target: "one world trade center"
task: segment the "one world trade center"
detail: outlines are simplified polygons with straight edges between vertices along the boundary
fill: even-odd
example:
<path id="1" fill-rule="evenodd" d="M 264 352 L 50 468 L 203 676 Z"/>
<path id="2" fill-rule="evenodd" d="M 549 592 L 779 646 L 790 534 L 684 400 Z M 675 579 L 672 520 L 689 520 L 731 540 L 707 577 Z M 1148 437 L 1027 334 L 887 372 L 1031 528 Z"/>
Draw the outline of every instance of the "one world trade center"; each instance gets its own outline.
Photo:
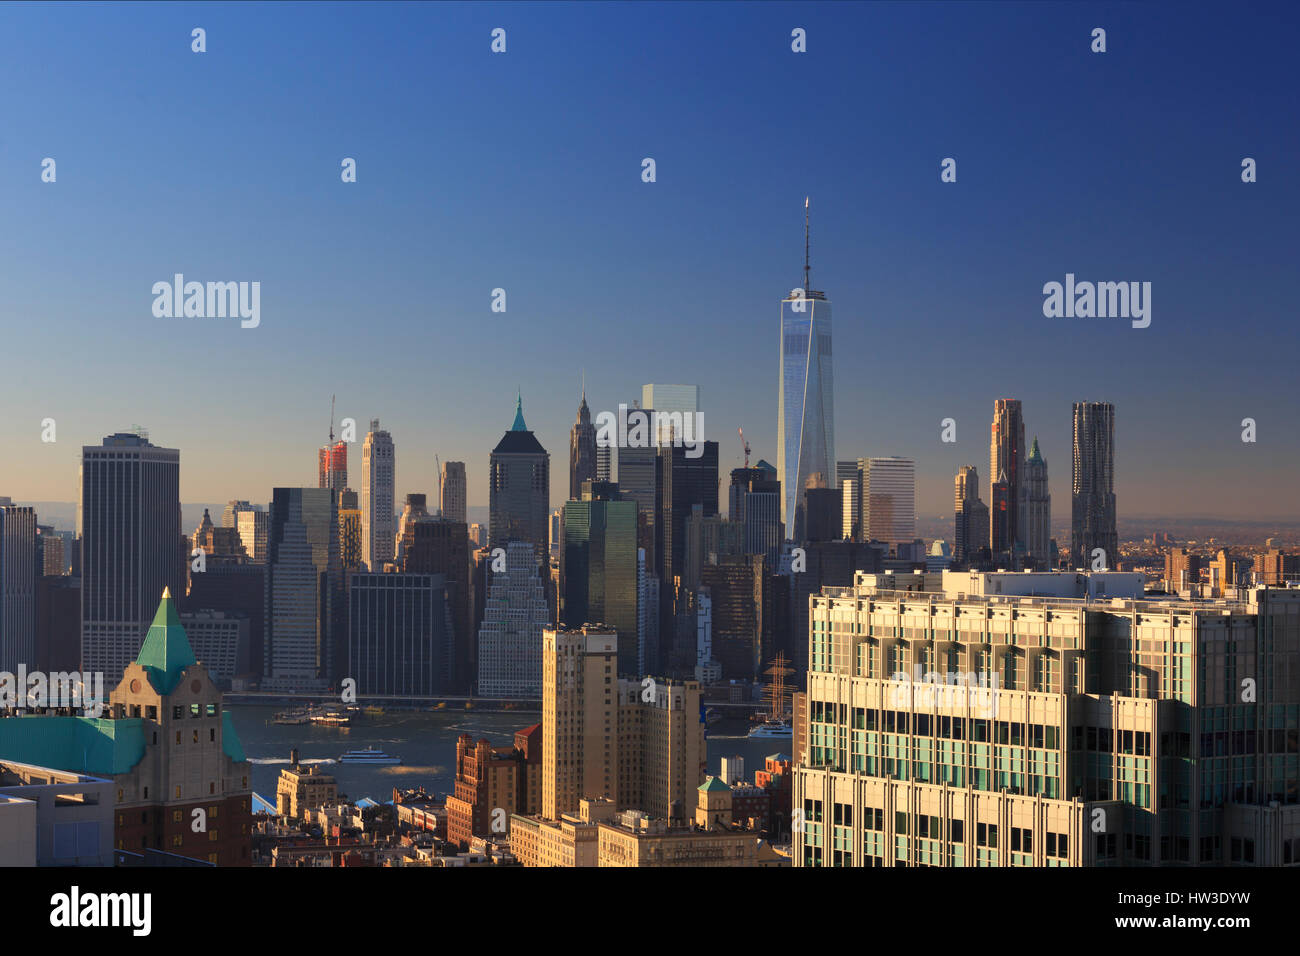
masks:
<path id="1" fill-rule="evenodd" d="M 809 201 L 805 199 L 805 262 L 803 287 L 794 289 L 781 303 L 780 386 L 778 421 L 778 473 L 782 484 L 781 515 L 789 539 L 798 542 L 805 538 L 804 489 L 835 487 L 831 304 L 824 293 L 810 288 L 808 212 Z"/>

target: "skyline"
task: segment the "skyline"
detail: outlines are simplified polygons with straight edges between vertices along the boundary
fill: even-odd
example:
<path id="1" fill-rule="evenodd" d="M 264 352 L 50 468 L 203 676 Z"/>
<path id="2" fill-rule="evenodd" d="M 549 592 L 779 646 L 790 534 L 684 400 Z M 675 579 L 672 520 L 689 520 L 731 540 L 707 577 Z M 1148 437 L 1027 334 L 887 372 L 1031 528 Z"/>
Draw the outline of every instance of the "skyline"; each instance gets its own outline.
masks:
<path id="1" fill-rule="evenodd" d="M 644 382 L 700 383 L 707 439 L 720 441 L 720 472 L 741 465 L 740 425 L 758 457 L 777 462 L 777 303 L 803 280 L 802 198 L 812 195 L 812 283 L 836 302 L 836 459 L 896 455 L 916 460 L 918 513 L 948 516 L 957 467 L 985 463 L 994 399 L 1016 398 L 1049 466 L 1053 502 L 1068 502 L 1071 405 L 1078 400 L 1114 403 L 1119 515 L 1300 518 L 1287 478 L 1300 466 L 1300 426 L 1288 388 L 1290 228 L 1300 204 L 1285 165 L 1300 133 L 1271 119 L 1288 109 L 1283 34 L 1189 7 L 1173 23 L 1152 8 L 779 6 L 746 8 L 740 22 L 722 8 L 650 5 L 583 8 L 474 7 L 204 8 L 207 59 L 188 51 L 189 16 L 171 8 L 8 8 L 2 16 L 14 46 L 0 73 L 18 91 L 43 74 L 40 96 L 16 96 L 0 154 L 3 211 L 24 225 L 3 246 L 14 268 L 0 282 L 8 341 L 0 359 L 0 440 L 11 452 L 0 472 L 0 492 L 19 501 L 76 500 L 79 448 L 140 422 L 158 445 L 182 450 L 182 501 L 269 500 L 272 487 L 313 486 L 330 394 L 339 394 L 338 418 L 380 419 L 397 444 L 396 497 L 437 491 L 436 459 L 466 461 L 470 507 L 487 506 L 487 454 L 509 426 L 516 387 L 538 441 L 560 462 L 585 378 L 592 416 L 635 398 Z M 261 324 L 153 318 L 151 284 L 173 276 L 262 282 Z M 1044 317 L 1042 286 L 1065 277 L 1152 282 L 1152 323 Z M 695 76 L 643 76 L 628 53 L 694 64 Z M 1184 62 L 1212 34 L 1223 73 L 1209 78 Z M 491 59 L 486 36 L 498 20 L 510 28 L 509 53 Z M 773 124 L 792 115 L 817 132 L 816 148 Z M 1089 54 L 1086 37 L 1095 20 L 1109 29 L 1109 52 Z M 809 54 L 789 53 L 789 25 L 808 29 Z M 307 52 L 292 74 L 280 72 L 285 44 Z M 358 183 L 338 182 L 339 159 L 357 157 Z M 59 160 L 57 183 L 39 181 L 41 156 Z M 1259 182 L 1240 182 L 1241 156 L 1259 161 Z M 658 182 L 640 182 L 641 157 L 657 158 Z M 940 160 L 957 158 L 958 182 L 940 183 Z M 840 92 L 860 88 L 871 95 L 846 112 Z M 154 150 L 160 115 L 169 116 L 165 156 Z M 941 420 L 957 420 L 957 443 L 939 442 Z M 1258 422 L 1258 444 L 1239 440 L 1244 417 Z M 491 290 L 508 290 L 507 312 L 491 313 Z M 40 442 L 43 419 L 56 419 L 58 442 Z M 348 467 L 361 468 L 360 433 Z"/>

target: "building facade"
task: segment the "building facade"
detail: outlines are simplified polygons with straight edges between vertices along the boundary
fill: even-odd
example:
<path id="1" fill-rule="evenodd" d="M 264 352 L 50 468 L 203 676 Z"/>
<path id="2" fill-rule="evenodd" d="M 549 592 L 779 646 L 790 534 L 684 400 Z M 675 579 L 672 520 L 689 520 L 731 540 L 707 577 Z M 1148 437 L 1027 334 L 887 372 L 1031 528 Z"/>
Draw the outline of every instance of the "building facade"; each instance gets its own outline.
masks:
<path id="1" fill-rule="evenodd" d="M 793 775 L 797 866 L 1030 866 L 1293 865 L 1300 860 L 1300 782 L 1288 739 L 1300 689 L 1293 662 L 1300 653 L 1300 590 L 1256 589 L 1219 604 L 1119 598 L 1085 601 L 1081 597 L 1142 594 L 1140 574 L 983 574 L 946 572 L 940 587 L 925 575 L 926 590 L 902 590 L 896 579 L 859 575 L 853 588 L 827 590 L 813 600 L 806 716 L 807 753 Z M 1241 692 L 1245 675 L 1259 675 L 1249 694 Z"/>
<path id="2" fill-rule="evenodd" d="M 395 542 L 394 518 L 395 514 L 395 447 L 391 434 L 386 430 L 381 429 L 379 419 L 373 419 L 363 445 L 362 482 L 360 505 L 362 513 L 362 545 L 364 561 L 371 571 L 382 572 L 384 563 L 392 561 Z"/>
<path id="3" fill-rule="evenodd" d="M 1073 405 L 1073 459 L 1071 513 L 1071 561 L 1074 568 L 1093 568 L 1094 551 L 1101 550 L 1102 567 L 1113 567 L 1118 555 L 1117 516 L 1114 486 L 1115 446 L 1114 428 L 1115 424 L 1114 406 L 1108 403 L 1080 402 Z"/>
<path id="4" fill-rule="evenodd" d="M 143 432 L 108 435 L 99 446 L 83 446 L 81 468 L 82 670 L 119 675 L 139 649 L 140 635 L 147 630 L 159 595 L 166 589 L 178 596 L 185 594 L 185 570 L 188 563 L 181 526 L 179 491 L 179 450 L 155 447 Z"/>
<path id="5" fill-rule="evenodd" d="M 549 548 L 548 517 L 550 513 L 549 468 L 549 455 L 525 424 L 521 396 L 517 401 L 516 414 L 513 424 L 493 450 L 490 457 L 490 548 L 504 548 L 510 541 L 523 541 L 532 545 L 539 562 L 547 561 Z"/>

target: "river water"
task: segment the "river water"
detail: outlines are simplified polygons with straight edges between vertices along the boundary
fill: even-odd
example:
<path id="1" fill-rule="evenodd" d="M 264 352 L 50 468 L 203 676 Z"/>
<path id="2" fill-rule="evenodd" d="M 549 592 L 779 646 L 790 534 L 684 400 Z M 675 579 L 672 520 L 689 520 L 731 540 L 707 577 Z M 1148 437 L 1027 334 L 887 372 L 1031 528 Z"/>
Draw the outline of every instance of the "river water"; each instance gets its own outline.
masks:
<path id="1" fill-rule="evenodd" d="M 228 709 L 252 768 L 252 789 L 273 804 L 279 771 L 289 765 L 289 751 L 296 746 L 302 763 L 317 763 L 338 781 L 340 793 L 354 801 L 365 796 L 382 803 L 391 800 L 394 787 L 401 789 L 422 786 L 432 794 L 446 795 L 453 791 L 457 736 L 464 733 L 487 738 L 493 746 L 510 746 L 515 732 L 540 721 L 540 714 L 523 712 L 493 713 L 453 710 L 435 712 L 389 711 L 382 715 L 360 715 L 349 728 L 279 725 L 270 722 L 285 706 L 230 705 Z M 721 757 L 737 754 L 745 759 L 746 778 L 752 781 L 754 771 L 763 767 L 763 758 L 771 753 L 790 753 L 790 739 L 748 739 L 744 724 L 725 721 L 710 727 L 707 739 L 708 773 L 719 773 Z M 339 764 L 337 758 L 345 751 L 372 747 L 402 757 L 401 765 Z"/>

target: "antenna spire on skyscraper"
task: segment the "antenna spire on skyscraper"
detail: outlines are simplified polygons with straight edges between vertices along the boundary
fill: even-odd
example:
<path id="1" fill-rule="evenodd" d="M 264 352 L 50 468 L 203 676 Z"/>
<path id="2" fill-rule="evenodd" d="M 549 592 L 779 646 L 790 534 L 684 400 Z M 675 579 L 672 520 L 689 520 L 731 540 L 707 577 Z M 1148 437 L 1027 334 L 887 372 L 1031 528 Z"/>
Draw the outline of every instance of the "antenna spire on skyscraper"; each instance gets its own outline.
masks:
<path id="1" fill-rule="evenodd" d="M 805 197 L 805 275 L 804 288 L 805 292 L 810 291 L 810 264 L 809 247 L 810 243 L 809 230 L 809 213 L 810 197 Z"/>

